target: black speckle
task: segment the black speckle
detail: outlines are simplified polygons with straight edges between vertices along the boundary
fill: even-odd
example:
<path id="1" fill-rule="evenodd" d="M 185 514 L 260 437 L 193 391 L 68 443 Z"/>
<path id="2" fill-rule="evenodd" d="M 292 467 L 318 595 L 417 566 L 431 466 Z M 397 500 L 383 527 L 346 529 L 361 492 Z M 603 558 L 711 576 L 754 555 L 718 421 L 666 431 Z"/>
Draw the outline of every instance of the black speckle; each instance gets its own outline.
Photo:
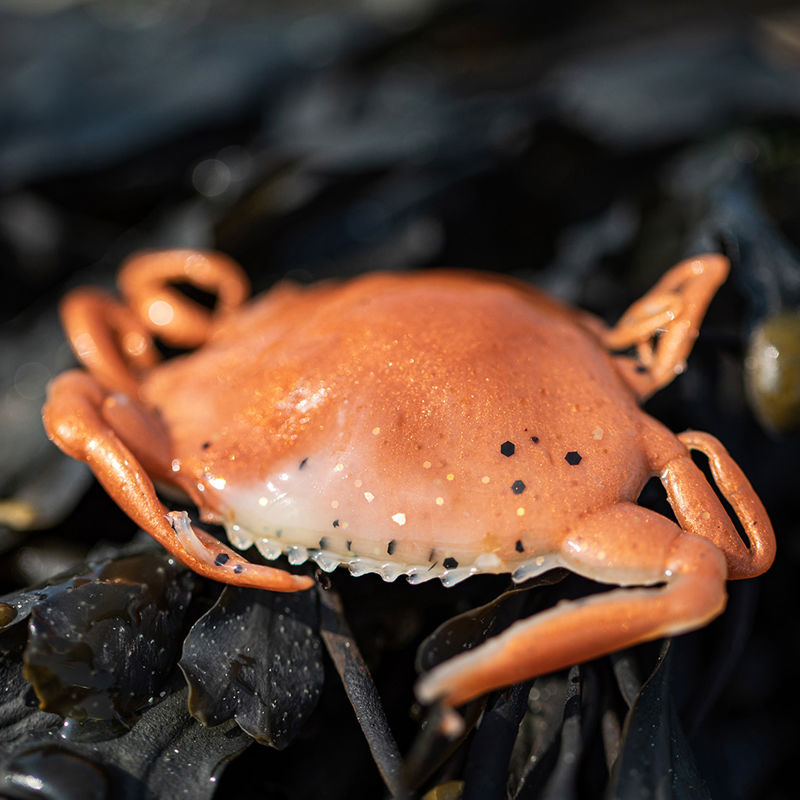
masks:
<path id="1" fill-rule="evenodd" d="M 443 565 L 445 569 L 454 569 L 458 567 L 458 563 L 456 559 L 452 557 L 448 557 L 443 560 Z"/>
<path id="2" fill-rule="evenodd" d="M 240 564 L 236 564 L 233 569 L 234 573 L 239 574 L 243 572 L 243 566 Z"/>
<path id="3" fill-rule="evenodd" d="M 214 564 L 221 566 L 227 563 L 230 557 L 227 553 L 220 553 L 216 556 Z"/>
<path id="4" fill-rule="evenodd" d="M 275 533 L 275 534 L 277 538 L 281 538 L 282 536 L 282 529 L 277 529 Z"/>
<path id="5" fill-rule="evenodd" d="M 524 552 L 524 548 L 522 542 L 518 539 L 515 544 L 515 547 L 516 551 L 520 553 Z"/>
<path id="6" fill-rule="evenodd" d="M 635 370 L 635 372 L 641 374 L 649 372 L 646 366 L 639 364 L 641 365 L 636 365 Z"/>
<path id="7" fill-rule="evenodd" d="M 349 551 L 351 551 L 352 544 L 352 540 L 347 540 L 346 543 L 346 549 Z"/>
<path id="8" fill-rule="evenodd" d="M 500 450 L 501 454 L 507 457 L 509 457 L 513 455 L 515 451 L 515 445 L 510 441 L 506 441 L 500 445 Z"/>
<path id="9" fill-rule="evenodd" d="M 334 528 L 338 528 L 340 524 L 340 522 L 337 518 L 336 520 L 334 520 L 332 524 Z"/>
<path id="10" fill-rule="evenodd" d="M 531 436 L 530 438 L 533 443 L 535 443 L 535 444 L 539 442 L 539 437 L 537 436 Z"/>
<path id="11" fill-rule="evenodd" d="M 432 563 L 435 559 L 435 549 L 431 549 L 430 554 L 429 552 L 428 561 Z"/>
<path id="12" fill-rule="evenodd" d="M 526 486 L 522 480 L 517 480 L 510 486 L 514 494 L 520 494 L 525 491 Z"/>
<path id="13" fill-rule="evenodd" d="M 201 447 L 203 450 L 207 450 L 210 446 L 210 441 L 205 441 L 207 442 L 202 443 Z"/>
<path id="14" fill-rule="evenodd" d="M 396 547 L 396 540 L 392 540 L 388 543 L 387 550 L 388 555 L 393 555 L 395 551 Z"/>
<path id="15" fill-rule="evenodd" d="M 319 549 L 324 550 L 328 549 L 328 541 L 327 537 L 324 536 L 320 538 L 319 543 Z"/>
<path id="16" fill-rule="evenodd" d="M 582 458 L 580 454 L 576 451 L 569 451 L 565 456 L 565 460 L 571 465 L 577 465 L 581 462 Z"/>
<path id="17" fill-rule="evenodd" d="M 305 466 L 307 464 L 308 458 L 308 456 L 300 461 L 298 469 L 302 470 Z"/>

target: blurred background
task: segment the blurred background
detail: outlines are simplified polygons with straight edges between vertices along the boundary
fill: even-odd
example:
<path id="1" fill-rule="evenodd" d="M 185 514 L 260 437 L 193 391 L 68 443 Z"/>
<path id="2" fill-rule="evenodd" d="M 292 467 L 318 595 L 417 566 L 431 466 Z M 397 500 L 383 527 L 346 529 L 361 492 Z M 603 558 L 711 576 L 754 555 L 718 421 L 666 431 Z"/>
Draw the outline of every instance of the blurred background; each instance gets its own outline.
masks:
<path id="1" fill-rule="evenodd" d="M 564 686 L 548 734 L 557 744 L 535 743 L 547 714 L 528 700 L 529 737 L 499 758 L 495 782 L 480 795 L 462 783 L 474 751 L 412 787 L 421 794 L 451 780 L 464 797 L 599 797 L 607 790 L 616 796 L 790 798 L 796 735 L 798 522 L 795 510 L 800 413 L 800 13 L 795 3 L 559 2 L 424 0 L 345 0 L 278 2 L 235 0 L 0 0 L 0 506 L 0 590 L 19 599 L 22 589 L 83 563 L 98 546 L 122 547 L 136 531 L 81 466 L 61 456 L 45 439 L 39 416 L 47 380 L 73 363 L 57 318 L 57 302 L 68 289 L 87 282 L 112 289 L 118 264 L 137 249 L 181 246 L 220 249 L 241 262 L 259 292 L 285 277 L 303 282 L 377 269 L 402 270 L 443 265 L 503 272 L 531 282 L 612 322 L 673 263 L 690 254 L 717 249 L 732 259 L 732 276 L 714 302 L 685 374 L 645 406 L 671 429 L 698 428 L 718 436 L 747 473 L 773 518 L 779 544 L 778 560 L 768 576 L 732 587 L 729 614 L 673 652 L 668 705 L 657 706 L 682 730 L 663 741 L 666 778 L 642 786 L 614 773 L 604 706 L 592 718 L 588 688 L 577 739 L 565 744 Z M 340 686 L 312 717 L 311 731 L 280 752 L 254 744 L 223 773 L 220 765 L 244 748 L 215 750 L 196 796 L 344 797 L 381 795 L 385 791 Z M 421 589 L 333 575 L 403 752 L 419 744 L 412 697 L 414 651 L 437 623 L 495 595 L 505 584 L 492 583 L 463 593 Z M 9 796 L 24 797 L 25 776 L 42 779 L 56 797 L 73 797 L 55 775 L 90 776 L 99 796 L 117 781 L 131 797 L 155 796 L 144 767 L 129 766 L 125 756 L 74 743 L 55 747 L 76 772 L 47 766 L 55 716 L 38 717 L 27 683 L 19 679 L 0 707 L 0 744 Z M 26 626 L 15 625 L 0 645 L 19 678 Z M 674 763 L 691 759 L 697 784 L 674 776 Z M 618 697 L 621 753 L 633 737 Z M 636 657 L 646 678 L 656 661 L 650 651 Z M 174 787 L 189 779 L 189 768 L 170 767 Z M 656 486 L 647 486 L 643 503 L 664 505 Z M 167 770 L 163 742 L 148 761 Z M 326 660 L 326 687 L 338 680 Z"/>

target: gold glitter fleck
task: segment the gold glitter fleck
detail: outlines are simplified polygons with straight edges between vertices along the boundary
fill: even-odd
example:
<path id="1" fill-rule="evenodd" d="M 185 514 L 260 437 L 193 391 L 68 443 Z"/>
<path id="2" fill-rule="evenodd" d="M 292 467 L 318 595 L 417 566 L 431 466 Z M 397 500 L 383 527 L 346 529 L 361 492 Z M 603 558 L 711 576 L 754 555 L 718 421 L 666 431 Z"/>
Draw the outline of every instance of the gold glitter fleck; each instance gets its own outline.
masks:
<path id="1" fill-rule="evenodd" d="M 370 503 L 374 500 L 374 495 L 370 492 L 368 491 L 363 493 L 366 500 Z"/>
<path id="2" fill-rule="evenodd" d="M 268 498 L 264 496 L 263 496 L 258 499 L 258 504 L 263 507 L 267 506 L 268 504 Z"/>
<path id="3" fill-rule="evenodd" d="M 344 467 L 345 466 L 341 463 L 337 463 L 334 467 L 333 469 L 335 472 L 339 472 L 343 471 Z"/>
<path id="4" fill-rule="evenodd" d="M 372 434 L 377 436 L 378 435 L 379 435 L 381 430 L 380 427 L 377 426 L 372 429 Z"/>
<path id="5" fill-rule="evenodd" d="M 446 475 L 446 479 L 449 481 L 453 481 L 455 477 L 453 473 L 449 473 Z"/>
<path id="6" fill-rule="evenodd" d="M 441 506 L 444 504 L 444 498 L 440 496 L 435 498 L 435 501 L 436 505 Z"/>
<path id="7" fill-rule="evenodd" d="M 392 520 L 397 524 L 401 526 L 405 525 L 406 521 L 406 515 L 403 513 L 397 513 L 392 516 Z"/>
<path id="8" fill-rule="evenodd" d="M 595 440 L 602 440 L 604 433 L 603 429 L 599 427 L 598 427 L 593 430 L 592 435 Z"/>
<path id="9" fill-rule="evenodd" d="M 481 482 L 484 484 L 488 484 L 490 481 L 490 477 L 485 475 L 481 478 Z"/>
<path id="10" fill-rule="evenodd" d="M 331 508 L 336 509 L 338 509 L 339 505 L 339 501 L 338 500 L 335 500 L 331 501 Z"/>
<path id="11" fill-rule="evenodd" d="M 516 512 L 517 516 L 521 516 L 520 517 L 525 515 L 525 508 L 523 507 L 518 507 Z"/>
<path id="12" fill-rule="evenodd" d="M 423 468 L 426 469 L 430 469 L 432 465 L 430 461 L 424 461 L 423 464 Z"/>

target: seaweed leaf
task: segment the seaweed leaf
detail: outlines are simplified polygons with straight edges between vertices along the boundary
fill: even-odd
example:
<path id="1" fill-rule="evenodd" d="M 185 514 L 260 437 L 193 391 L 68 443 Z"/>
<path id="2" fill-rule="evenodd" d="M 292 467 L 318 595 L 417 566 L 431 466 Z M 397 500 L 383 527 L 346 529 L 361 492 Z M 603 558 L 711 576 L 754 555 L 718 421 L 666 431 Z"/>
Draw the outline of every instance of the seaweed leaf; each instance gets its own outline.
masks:
<path id="1" fill-rule="evenodd" d="M 711 796 L 698 771 L 688 742 L 681 726 L 669 686 L 670 642 L 667 640 L 654 670 L 636 698 L 625 720 L 620 751 L 606 795 L 610 798 L 638 799 L 655 798 L 662 800 L 705 799 Z"/>
<path id="2" fill-rule="evenodd" d="M 185 641 L 180 666 L 190 687 L 189 706 L 191 713 L 206 725 L 216 725 L 234 718 L 239 726 L 258 741 L 281 750 L 290 743 L 317 705 L 324 677 L 320 640 L 318 634 L 318 614 L 315 595 L 310 592 L 287 594 L 227 586 L 221 593 L 215 605 L 195 623 Z"/>

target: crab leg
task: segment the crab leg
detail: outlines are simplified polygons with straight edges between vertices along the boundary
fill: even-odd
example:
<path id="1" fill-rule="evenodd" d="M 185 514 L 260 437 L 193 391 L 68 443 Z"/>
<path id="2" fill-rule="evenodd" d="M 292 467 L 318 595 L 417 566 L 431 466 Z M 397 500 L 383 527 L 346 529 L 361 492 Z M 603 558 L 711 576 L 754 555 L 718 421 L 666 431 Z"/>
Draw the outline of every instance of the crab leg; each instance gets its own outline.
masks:
<path id="1" fill-rule="evenodd" d="M 146 328 L 128 308 L 101 290 L 84 288 L 71 292 L 62 302 L 60 310 L 63 324 L 75 355 L 96 379 L 107 389 L 120 391 L 135 397 L 138 392 L 137 374 L 150 369 L 158 360 L 158 353 Z"/>
<path id="2" fill-rule="evenodd" d="M 726 568 L 724 557 L 715 546 L 702 537 L 681 531 L 674 523 L 659 514 L 629 503 L 624 503 L 593 514 L 570 532 L 561 548 L 563 562 L 570 570 L 598 580 L 628 585 L 665 584 L 654 588 L 619 589 L 580 600 L 563 602 L 549 610 L 520 621 L 495 638 L 440 665 L 422 677 L 417 685 L 417 695 L 424 704 L 439 700 L 450 707 L 460 705 L 489 691 L 649 640 L 699 628 L 723 611 L 726 600 L 725 586 Z"/>
<path id="3" fill-rule="evenodd" d="M 683 528 L 708 538 L 724 552 L 728 563 L 728 578 L 735 579 L 755 577 L 766 571 L 774 560 L 776 545 L 773 528 L 763 505 L 747 479 L 721 443 L 710 434 L 696 431 L 687 431 L 677 437 L 688 450 L 698 450 L 708 457 L 710 470 L 717 485 L 737 516 L 749 541 L 749 548 L 738 534 L 718 498 L 702 473 L 688 454 L 672 459 L 662 471 L 661 478 L 676 517 Z"/>
<path id="4" fill-rule="evenodd" d="M 685 260 L 666 273 L 649 292 L 631 306 L 613 328 L 605 332 L 603 338 L 605 346 L 612 350 L 624 350 L 631 347 L 636 347 L 638 360 L 620 357 L 618 364 L 632 388 L 642 400 L 670 382 L 684 367 L 709 304 L 717 290 L 727 276 L 730 264 L 726 258 L 717 254 L 707 254 Z"/>
<path id="5" fill-rule="evenodd" d="M 171 250 L 137 255 L 124 264 L 119 275 L 118 282 L 123 295 L 142 323 L 155 335 L 168 344 L 179 347 L 195 347 L 206 341 L 213 329 L 216 318 L 230 312 L 241 304 L 249 294 L 249 282 L 243 270 L 232 260 L 220 253 L 188 250 Z M 184 282 L 218 295 L 217 307 L 212 313 L 171 286 L 170 282 Z"/>
<path id="6" fill-rule="evenodd" d="M 234 585 L 278 591 L 295 591 L 309 588 L 314 583 L 310 577 L 295 575 L 270 567 L 250 563 L 209 534 L 190 525 L 186 513 L 167 512 L 157 497 L 152 482 L 136 458 L 105 419 L 103 408 L 110 397 L 95 378 L 78 369 L 62 374 L 50 384 L 47 402 L 43 410 L 44 424 L 49 437 L 68 455 L 86 462 L 109 494 L 132 519 L 192 570 L 209 578 Z"/>

